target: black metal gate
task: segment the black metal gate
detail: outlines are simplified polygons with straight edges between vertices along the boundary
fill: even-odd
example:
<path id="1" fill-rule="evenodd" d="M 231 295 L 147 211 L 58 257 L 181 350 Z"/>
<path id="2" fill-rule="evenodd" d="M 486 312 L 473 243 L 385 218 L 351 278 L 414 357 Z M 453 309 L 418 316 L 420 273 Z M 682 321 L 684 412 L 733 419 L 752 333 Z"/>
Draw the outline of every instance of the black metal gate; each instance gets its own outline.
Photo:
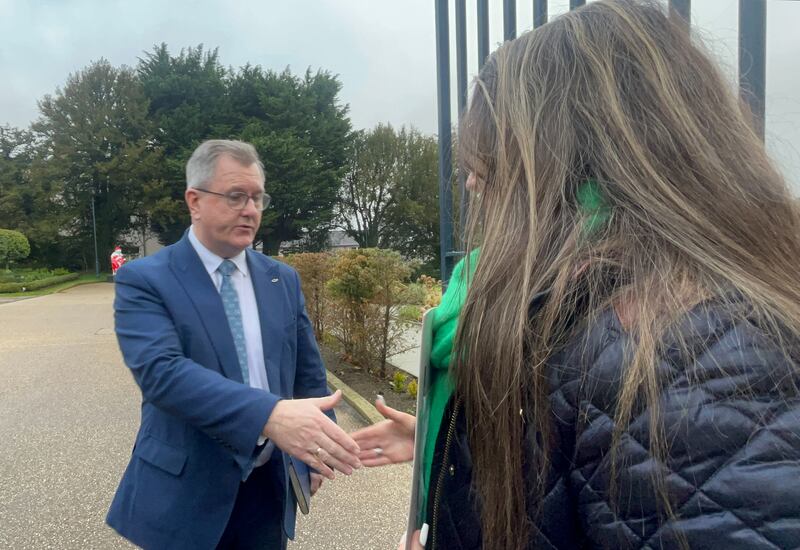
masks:
<path id="1" fill-rule="evenodd" d="M 453 233 L 452 152 L 449 29 L 449 0 L 435 0 L 438 109 L 440 235 L 441 276 L 445 284 L 449 279 L 455 260 L 464 254 L 456 245 Z M 739 83 L 742 96 L 749 105 L 756 118 L 760 135 L 764 136 L 766 48 L 766 0 L 739 0 Z M 460 117 L 466 105 L 467 91 L 466 35 L 466 0 L 455 0 L 456 59 L 458 111 Z M 489 53 L 489 0 L 477 0 L 477 33 L 479 70 Z M 516 38 L 516 0 L 503 0 L 503 33 L 505 41 Z M 534 28 L 546 24 L 548 17 L 548 0 L 532 0 Z M 670 0 L 669 4 L 673 14 L 690 25 L 691 0 Z M 465 188 L 465 174 L 458 173 L 460 203 L 460 221 L 465 219 L 467 192 Z M 585 0 L 570 0 L 570 9 L 577 9 L 585 4 Z"/>

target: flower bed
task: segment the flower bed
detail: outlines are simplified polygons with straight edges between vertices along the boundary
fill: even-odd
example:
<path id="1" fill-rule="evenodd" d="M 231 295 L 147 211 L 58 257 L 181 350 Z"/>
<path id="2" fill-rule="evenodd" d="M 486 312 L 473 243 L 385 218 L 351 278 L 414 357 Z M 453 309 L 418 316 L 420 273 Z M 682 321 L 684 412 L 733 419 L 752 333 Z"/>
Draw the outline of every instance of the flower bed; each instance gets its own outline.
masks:
<path id="1" fill-rule="evenodd" d="M 407 375 L 408 377 L 404 391 L 398 392 L 392 384 L 393 380 L 385 379 L 369 373 L 365 369 L 351 365 L 343 360 L 337 352 L 327 346 L 321 345 L 320 350 L 327 369 L 332 372 L 355 391 L 371 403 L 374 404 L 376 396 L 380 393 L 384 395 L 387 404 L 396 409 L 413 414 L 416 412 L 416 398 L 411 396 L 407 390 L 408 384 L 415 381 L 411 375 Z"/>

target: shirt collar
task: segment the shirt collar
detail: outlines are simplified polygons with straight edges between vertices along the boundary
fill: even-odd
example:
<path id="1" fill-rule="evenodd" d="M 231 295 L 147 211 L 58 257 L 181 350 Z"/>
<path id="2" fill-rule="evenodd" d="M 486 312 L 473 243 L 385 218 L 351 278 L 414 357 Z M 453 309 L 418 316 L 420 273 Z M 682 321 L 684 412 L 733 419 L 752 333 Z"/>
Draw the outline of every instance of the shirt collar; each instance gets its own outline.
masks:
<path id="1" fill-rule="evenodd" d="M 190 242 L 200 258 L 206 270 L 212 277 L 224 260 L 225 259 L 215 254 L 202 244 L 196 235 L 193 226 L 191 226 L 188 233 L 188 237 Z M 249 276 L 249 272 L 246 259 L 246 251 L 242 250 L 239 254 L 228 259 L 232 261 L 240 272 L 246 277 Z"/>

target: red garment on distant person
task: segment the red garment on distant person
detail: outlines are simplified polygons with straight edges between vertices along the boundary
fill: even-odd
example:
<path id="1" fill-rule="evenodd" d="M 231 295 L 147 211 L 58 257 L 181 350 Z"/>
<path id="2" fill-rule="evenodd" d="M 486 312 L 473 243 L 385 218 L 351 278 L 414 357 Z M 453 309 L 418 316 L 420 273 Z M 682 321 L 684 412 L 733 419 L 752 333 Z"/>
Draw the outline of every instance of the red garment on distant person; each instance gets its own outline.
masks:
<path id="1" fill-rule="evenodd" d="M 122 252 L 120 247 L 118 245 L 110 256 L 112 272 L 112 275 L 115 275 L 118 269 L 124 264 L 126 260 Z"/>

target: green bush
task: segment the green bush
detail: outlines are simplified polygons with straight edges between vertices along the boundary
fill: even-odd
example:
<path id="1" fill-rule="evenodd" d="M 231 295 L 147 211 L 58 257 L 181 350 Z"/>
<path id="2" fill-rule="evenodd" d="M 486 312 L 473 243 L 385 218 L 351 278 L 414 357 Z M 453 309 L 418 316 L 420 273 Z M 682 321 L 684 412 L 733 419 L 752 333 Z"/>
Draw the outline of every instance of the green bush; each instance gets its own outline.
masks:
<path id="1" fill-rule="evenodd" d="M 0 293 L 13 293 L 37 290 L 57 284 L 77 279 L 80 275 L 76 273 L 69 273 L 64 275 L 60 275 L 43 279 L 27 282 L 0 283 Z"/>
<path id="2" fill-rule="evenodd" d="M 402 298 L 411 272 L 411 265 L 395 251 L 370 248 L 343 251 L 337 255 L 327 287 L 332 299 L 332 314 L 331 331 L 340 341 L 349 360 L 383 377 L 387 376 L 387 357 L 402 351 L 405 345 L 404 326 L 397 319 L 397 310 L 406 303 Z"/>
<path id="3" fill-rule="evenodd" d="M 405 390 L 406 384 L 408 377 L 405 373 L 400 371 L 396 371 L 390 384 L 395 392 L 401 393 Z"/>
<path id="4" fill-rule="evenodd" d="M 400 308 L 398 315 L 398 319 L 405 322 L 414 321 L 418 321 L 418 322 L 422 320 L 422 311 L 419 305 L 408 305 Z"/>
<path id="5" fill-rule="evenodd" d="M 411 397 L 416 399 L 418 390 L 418 383 L 416 379 L 412 379 L 412 380 L 408 382 L 407 388 L 406 388 L 408 393 Z"/>
<path id="6" fill-rule="evenodd" d="M 0 229 L 0 263 L 4 263 L 7 271 L 11 262 L 17 261 L 26 258 L 30 253 L 30 245 L 27 238 L 21 233 L 17 231 L 5 229 Z"/>
<path id="7" fill-rule="evenodd" d="M 426 300 L 426 288 L 421 282 L 409 283 L 403 293 L 403 299 L 407 304 L 416 305 L 424 305 Z"/>

